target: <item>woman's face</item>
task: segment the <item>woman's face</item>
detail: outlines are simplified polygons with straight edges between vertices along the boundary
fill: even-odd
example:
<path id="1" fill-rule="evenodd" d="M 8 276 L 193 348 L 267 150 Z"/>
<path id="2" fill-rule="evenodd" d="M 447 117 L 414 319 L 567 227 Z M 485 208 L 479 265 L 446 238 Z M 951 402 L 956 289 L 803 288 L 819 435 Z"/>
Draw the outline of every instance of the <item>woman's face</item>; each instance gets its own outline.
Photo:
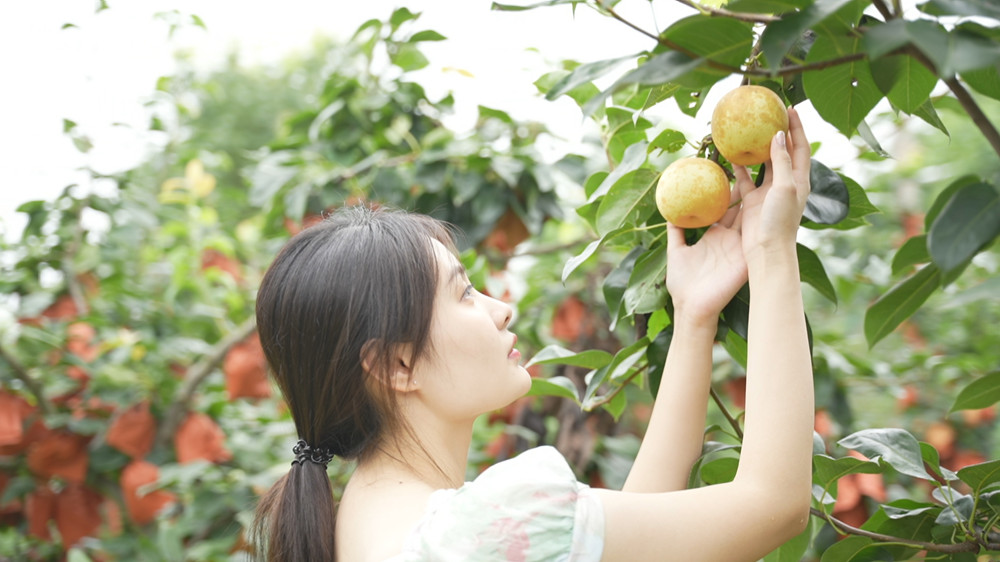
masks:
<path id="1" fill-rule="evenodd" d="M 507 330 L 513 310 L 507 304 L 478 292 L 472 286 L 458 259 L 440 243 L 434 241 L 439 276 L 432 317 L 429 353 L 417 364 L 412 374 L 422 399 L 429 401 L 432 408 L 457 421 L 469 421 L 482 414 L 505 406 L 526 393 L 530 387 L 530 376 L 520 364 L 520 354 L 515 347 L 517 337 Z"/>

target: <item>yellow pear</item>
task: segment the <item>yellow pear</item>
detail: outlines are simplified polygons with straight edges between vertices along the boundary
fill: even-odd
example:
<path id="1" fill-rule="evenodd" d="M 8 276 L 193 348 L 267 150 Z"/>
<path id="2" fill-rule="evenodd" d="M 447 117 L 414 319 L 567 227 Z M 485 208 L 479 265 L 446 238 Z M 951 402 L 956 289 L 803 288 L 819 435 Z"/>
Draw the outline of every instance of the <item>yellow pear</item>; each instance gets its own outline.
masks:
<path id="1" fill-rule="evenodd" d="M 747 85 L 738 87 L 724 95 L 715 107 L 711 123 L 712 139 L 719 152 L 732 164 L 742 166 L 756 165 L 769 160 L 771 139 L 779 130 L 788 131 L 788 114 L 782 99 L 770 89 L 760 86 Z"/>
<path id="2" fill-rule="evenodd" d="M 724 170 L 716 162 L 704 158 L 690 157 L 676 160 L 665 169 L 658 182 L 655 195 L 656 205 L 661 215 L 672 224 L 684 228 L 696 228 L 710 225 L 718 221 L 726 212 L 730 203 L 730 182 Z"/>

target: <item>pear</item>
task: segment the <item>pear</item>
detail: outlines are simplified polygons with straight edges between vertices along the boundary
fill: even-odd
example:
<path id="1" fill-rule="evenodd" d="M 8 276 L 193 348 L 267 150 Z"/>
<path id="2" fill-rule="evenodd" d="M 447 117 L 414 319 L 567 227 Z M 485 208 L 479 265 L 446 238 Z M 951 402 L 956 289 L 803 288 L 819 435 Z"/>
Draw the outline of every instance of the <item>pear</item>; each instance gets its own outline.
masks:
<path id="1" fill-rule="evenodd" d="M 769 160 L 771 139 L 779 130 L 788 131 L 788 114 L 782 99 L 770 89 L 760 86 L 749 85 L 736 88 L 725 94 L 715 107 L 711 122 L 712 139 L 717 149 L 733 165 L 747 166 L 755 165 Z"/>
<path id="2" fill-rule="evenodd" d="M 675 225 L 684 228 L 697 228 L 710 225 L 718 221 L 727 211 L 730 201 L 730 184 L 728 176 L 719 164 L 706 158 L 690 157 L 676 160 L 665 169 L 658 182 L 655 194 L 657 209 L 666 220 Z"/>

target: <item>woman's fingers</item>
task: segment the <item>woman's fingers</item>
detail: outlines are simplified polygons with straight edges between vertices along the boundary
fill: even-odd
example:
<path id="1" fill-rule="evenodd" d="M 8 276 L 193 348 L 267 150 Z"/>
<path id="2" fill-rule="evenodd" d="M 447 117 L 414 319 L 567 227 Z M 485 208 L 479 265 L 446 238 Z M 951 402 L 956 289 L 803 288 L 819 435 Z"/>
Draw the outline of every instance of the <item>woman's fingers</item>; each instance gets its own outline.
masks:
<path id="1" fill-rule="evenodd" d="M 808 192 L 810 168 L 811 162 L 811 151 L 810 146 L 805 134 L 800 117 L 794 108 L 789 108 L 788 112 L 789 118 L 789 140 L 792 148 L 791 155 L 794 178 L 797 187 Z"/>
<path id="2" fill-rule="evenodd" d="M 676 226 L 668 222 L 666 223 L 667 235 L 667 251 L 669 252 L 676 248 L 686 246 L 686 242 L 684 233 L 684 229 Z"/>
<path id="3" fill-rule="evenodd" d="M 771 151 L 770 170 L 771 174 L 772 186 L 782 188 L 793 187 L 792 167 L 792 159 L 787 147 L 787 137 L 785 131 L 778 131 L 772 139 L 771 146 Z"/>
<path id="4" fill-rule="evenodd" d="M 731 190 L 730 205 L 728 209 L 721 219 L 717 222 L 723 226 L 729 228 L 733 228 L 738 226 L 734 224 L 740 212 L 740 202 L 742 198 L 741 192 L 739 188 L 739 181 Z"/>

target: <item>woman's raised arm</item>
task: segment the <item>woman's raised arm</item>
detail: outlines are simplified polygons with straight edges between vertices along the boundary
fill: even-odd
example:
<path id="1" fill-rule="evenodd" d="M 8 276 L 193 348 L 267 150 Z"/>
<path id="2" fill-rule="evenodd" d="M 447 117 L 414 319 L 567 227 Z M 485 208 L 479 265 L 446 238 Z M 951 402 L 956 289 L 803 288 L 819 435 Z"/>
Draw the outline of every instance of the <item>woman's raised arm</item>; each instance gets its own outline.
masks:
<path id="1" fill-rule="evenodd" d="M 811 491 L 811 466 L 813 407 L 812 369 L 807 337 L 794 239 L 809 190 L 809 147 L 797 114 L 789 109 L 791 142 L 787 149 L 783 132 L 772 141 L 770 166 L 763 185 L 755 190 L 747 180 L 738 182 L 744 190 L 740 218 L 743 252 L 748 268 L 751 296 L 749 325 L 748 376 L 744 440 L 737 473 L 733 482 L 689 490 L 661 493 L 600 492 L 606 515 L 604 560 L 755 561 L 801 531 L 807 522 Z M 749 179 L 746 169 L 736 169 L 739 180 Z"/>

